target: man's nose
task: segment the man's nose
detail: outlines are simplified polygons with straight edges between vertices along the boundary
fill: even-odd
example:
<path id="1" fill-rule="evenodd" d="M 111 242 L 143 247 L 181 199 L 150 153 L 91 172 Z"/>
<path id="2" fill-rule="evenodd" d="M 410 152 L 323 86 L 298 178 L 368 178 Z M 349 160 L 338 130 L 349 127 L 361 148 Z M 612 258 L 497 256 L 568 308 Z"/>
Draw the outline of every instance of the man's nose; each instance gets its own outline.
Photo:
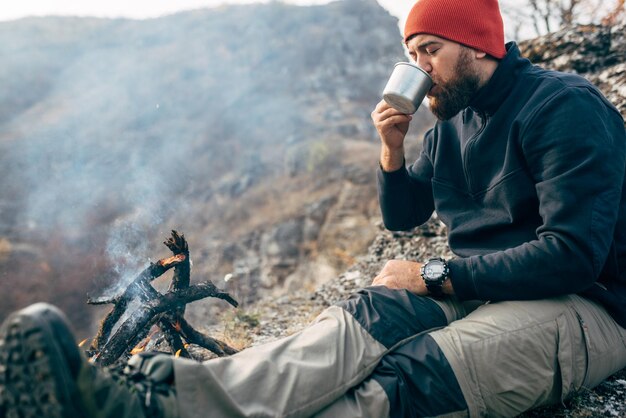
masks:
<path id="1" fill-rule="evenodd" d="M 427 56 L 419 56 L 417 61 L 417 65 L 425 71 L 430 74 L 432 71 L 432 66 Z"/>

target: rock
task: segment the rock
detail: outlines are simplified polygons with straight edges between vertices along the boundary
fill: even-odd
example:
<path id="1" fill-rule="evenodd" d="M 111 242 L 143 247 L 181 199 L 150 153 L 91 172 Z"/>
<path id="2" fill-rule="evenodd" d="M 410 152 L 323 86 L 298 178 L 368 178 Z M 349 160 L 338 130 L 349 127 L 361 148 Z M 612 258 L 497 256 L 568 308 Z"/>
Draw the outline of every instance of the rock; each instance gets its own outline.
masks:
<path id="1" fill-rule="evenodd" d="M 286 277 L 296 269 L 301 257 L 301 245 L 303 241 L 303 235 L 304 221 L 301 217 L 289 220 L 274 227 L 267 233 L 263 234 L 260 244 L 260 251 L 263 266 L 261 270 L 261 278 L 267 279 L 263 284 L 268 288 L 278 286 L 283 284 Z"/>
<path id="2" fill-rule="evenodd" d="M 601 89 L 607 98 L 615 105 L 622 115 L 626 117 L 626 23 L 610 28 L 597 25 L 586 25 L 566 28 L 554 33 L 520 43 L 520 51 L 535 64 L 561 71 L 576 72 L 587 78 Z"/>
<path id="3" fill-rule="evenodd" d="M 580 73 L 585 73 L 604 66 L 613 60 L 613 54 L 610 54 L 611 46 L 611 32 L 610 28 L 594 25 L 567 27 L 559 31 L 531 40 L 520 43 L 520 52 L 534 63 L 548 66 L 559 71 L 574 71 Z"/>
<path id="4" fill-rule="evenodd" d="M 331 196 L 311 205 L 306 209 L 303 228 L 303 239 L 305 242 L 317 240 L 322 226 L 325 222 L 326 216 L 330 208 L 335 204 L 337 200 L 336 196 Z"/>

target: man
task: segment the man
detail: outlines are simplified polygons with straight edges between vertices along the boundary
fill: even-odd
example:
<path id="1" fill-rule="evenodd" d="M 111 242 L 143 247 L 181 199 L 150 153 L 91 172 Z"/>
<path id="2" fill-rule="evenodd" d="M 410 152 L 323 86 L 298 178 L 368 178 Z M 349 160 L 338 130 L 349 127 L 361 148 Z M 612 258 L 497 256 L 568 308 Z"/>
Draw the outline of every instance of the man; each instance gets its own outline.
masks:
<path id="1" fill-rule="evenodd" d="M 440 120 L 426 135 L 419 160 L 405 169 L 403 143 L 411 118 L 381 102 L 371 114 L 382 141 L 379 177 L 381 209 L 389 229 L 409 229 L 426 221 L 435 209 L 448 228 L 450 245 L 457 259 L 388 262 L 372 284 L 343 302 L 324 311 L 311 326 L 293 336 L 200 365 L 190 360 L 150 355 L 134 356 L 123 373 L 100 371 L 89 365 L 80 354 L 62 314 L 49 305 L 34 305 L 7 318 L 0 331 L 0 416 L 93 417 L 150 417 L 323 416 L 327 417 L 512 416 L 535 406 L 558 402 L 579 389 L 595 385 L 626 365 L 626 244 L 623 187 L 626 164 L 626 136 L 621 116 L 594 87 L 580 77 L 541 70 L 520 57 L 516 44 L 504 45 L 502 21 L 496 0 L 418 0 L 407 20 L 404 39 L 411 57 L 434 78 L 434 86 L 429 93 L 430 107 Z"/>

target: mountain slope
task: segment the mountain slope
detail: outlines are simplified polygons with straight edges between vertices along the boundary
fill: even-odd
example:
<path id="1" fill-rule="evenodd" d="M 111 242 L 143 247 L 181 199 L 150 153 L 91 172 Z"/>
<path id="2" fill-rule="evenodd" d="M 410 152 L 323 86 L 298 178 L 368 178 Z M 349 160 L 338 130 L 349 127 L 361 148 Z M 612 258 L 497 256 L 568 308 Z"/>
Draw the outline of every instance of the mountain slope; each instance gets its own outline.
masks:
<path id="1" fill-rule="evenodd" d="M 37 299 L 52 301 L 73 312 L 79 329 L 90 325 L 83 303 L 85 292 L 99 293 L 114 283 L 124 283 L 149 260 L 165 253 L 158 243 L 174 228 L 186 234 L 195 257 L 194 273 L 198 280 L 243 270 L 241 296 L 249 301 L 277 286 L 308 286 L 297 278 L 303 273 L 311 280 L 334 276 L 366 248 L 376 232 L 372 220 L 378 218 L 372 174 L 377 158 L 377 139 L 368 117 L 395 62 L 404 59 L 396 20 L 373 0 L 344 0 L 322 6 L 300 7 L 278 3 L 218 7 L 143 21 L 117 19 L 33 18 L 0 24 L 0 81 L 4 87 L 0 95 L 0 277 L 9 291 L 0 296 L 0 316 Z"/>

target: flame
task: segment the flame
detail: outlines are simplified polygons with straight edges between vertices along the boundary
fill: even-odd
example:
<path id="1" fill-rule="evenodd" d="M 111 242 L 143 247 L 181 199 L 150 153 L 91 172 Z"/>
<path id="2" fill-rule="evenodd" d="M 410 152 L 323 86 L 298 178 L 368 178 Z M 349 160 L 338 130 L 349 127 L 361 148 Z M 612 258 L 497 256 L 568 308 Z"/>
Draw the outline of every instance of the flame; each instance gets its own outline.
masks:
<path id="1" fill-rule="evenodd" d="M 168 267 L 172 265 L 176 265 L 182 263 L 186 258 L 187 257 L 183 254 L 179 254 L 163 259 L 160 260 L 156 263 L 163 267 Z"/>
<path id="2" fill-rule="evenodd" d="M 134 355 L 142 352 L 146 349 L 145 348 L 144 346 L 135 346 L 130 352 L 131 355 Z"/>
<path id="3" fill-rule="evenodd" d="M 130 352 L 131 356 L 142 352 L 145 351 L 146 347 L 151 339 L 149 335 L 147 338 L 146 338 L 134 347 Z"/>
<path id="4" fill-rule="evenodd" d="M 90 338 L 88 338 L 90 337 L 86 338 L 79 343 L 78 346 L 78 347 L 82 347 Z"/>
<path id="5" fill-rule="evenodd" d="M 185 350 L 186 349 L 188 348 L 190 344 L 186 343 L 184 345 Z"/>
<path id="6" fill-rule="evenodd" d="M 182 349 L 178 349 L 180 350 L 177 350 L 175 354 L 175 358 L 179 358 L 181 353 Z"/>

